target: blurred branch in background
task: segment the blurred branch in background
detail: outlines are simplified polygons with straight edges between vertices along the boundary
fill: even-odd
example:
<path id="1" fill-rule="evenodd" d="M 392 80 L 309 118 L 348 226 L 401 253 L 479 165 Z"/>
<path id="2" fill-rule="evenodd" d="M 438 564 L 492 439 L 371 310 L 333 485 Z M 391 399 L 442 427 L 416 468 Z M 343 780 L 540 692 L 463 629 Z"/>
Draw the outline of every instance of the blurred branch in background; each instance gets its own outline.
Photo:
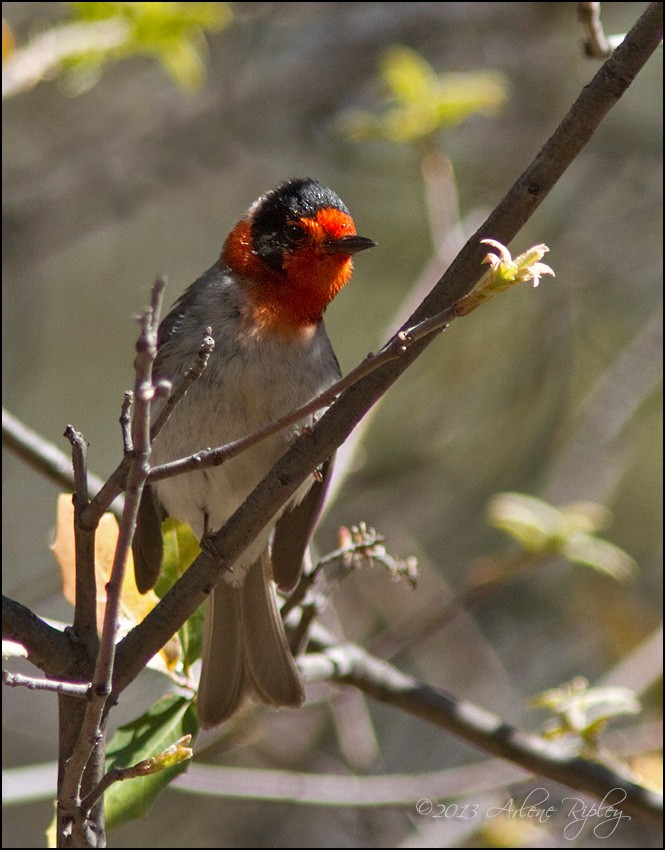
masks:
<path id="1" fill-rule="evenodd" d="M 624 38 L 625 34 L 609 36 L 605 34 L 600 15 L 601 2 L 577 2 L 577 9 L 578 19 L 587 33 L 583 43 L 586 54 L 589 58 L 606 59 Z"/>

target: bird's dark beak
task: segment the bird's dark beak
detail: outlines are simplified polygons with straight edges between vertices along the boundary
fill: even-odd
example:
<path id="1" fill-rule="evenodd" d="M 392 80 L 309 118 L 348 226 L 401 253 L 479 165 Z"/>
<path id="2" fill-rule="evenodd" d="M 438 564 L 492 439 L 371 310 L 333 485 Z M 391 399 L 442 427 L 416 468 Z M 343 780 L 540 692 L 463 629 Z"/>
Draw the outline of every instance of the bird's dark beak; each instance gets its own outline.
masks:
<path id="1" fill-rule="evenodd" d="M 350 235 L 339 238 L 328 240 L 323 243 L 324 250 L 330 254 L 343 254 L 352 255 L 356 253 L 376 246 L 378 244 L 373 240 L 360 236 L 354 235 Z"/>

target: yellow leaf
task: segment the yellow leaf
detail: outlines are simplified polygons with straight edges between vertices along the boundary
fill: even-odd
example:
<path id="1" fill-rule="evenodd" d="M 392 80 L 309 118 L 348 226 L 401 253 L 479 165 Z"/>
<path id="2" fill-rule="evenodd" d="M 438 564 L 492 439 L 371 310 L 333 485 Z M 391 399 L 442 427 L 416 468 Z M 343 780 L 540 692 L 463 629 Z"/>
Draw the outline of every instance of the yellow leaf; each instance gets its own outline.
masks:
<path id="1" fill-rule="evenodd" d="M 661 751 L 656 752 L 644 753 L 633 757 L 630 762 L 633 771 L 638 775 L 645 786 L 659 792 L 662 792 L 663 784 L 663 755 Z"/>
<path id="2" fill-rule="evenodd" d="M 60 567 L 63 586 L 63 595 L 71 604 L 75 605 L 75 558 L 74 511 L 71 495 L 61 494 L 58 498 L 55 537 L 51 548 Z M 118 536 L 118 522 L 112 514 L 108 513 L 102 517 L 97 530 L 95 541 L 95 573 L 97 592 L 97 624 L 99 630 L 103 622 L 106 599 L 106 585 L 110 578 Z M 135 583 L 133 557 L 129 551 L 122 588 L 118 640 L 144 619 L 160 600 L 154 592 L 140 593 Z M 149 664 L 166 673 L 173 671 L 181 656 L 180 640 L 175 635 Z"/>
<path id="3" fill-rule="evenodd" d="M 3 17 L 2 22 L 2 62 L 15 51 L 15 40 L 11 29 Z"/>

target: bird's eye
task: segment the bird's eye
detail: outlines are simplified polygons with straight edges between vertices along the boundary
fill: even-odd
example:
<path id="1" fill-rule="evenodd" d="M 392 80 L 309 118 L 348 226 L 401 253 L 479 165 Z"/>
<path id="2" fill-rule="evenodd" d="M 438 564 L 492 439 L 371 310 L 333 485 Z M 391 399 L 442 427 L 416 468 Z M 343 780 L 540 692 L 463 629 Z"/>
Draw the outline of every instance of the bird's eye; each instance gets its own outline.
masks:
<path id="1" fill-rule="evenodd" d="M 288 242 L 295 246 L 300 245 L 307 239 L 307 233 L 299 224 L 291 224 L 286 226 L 285 231 L 285 237 Z"/>

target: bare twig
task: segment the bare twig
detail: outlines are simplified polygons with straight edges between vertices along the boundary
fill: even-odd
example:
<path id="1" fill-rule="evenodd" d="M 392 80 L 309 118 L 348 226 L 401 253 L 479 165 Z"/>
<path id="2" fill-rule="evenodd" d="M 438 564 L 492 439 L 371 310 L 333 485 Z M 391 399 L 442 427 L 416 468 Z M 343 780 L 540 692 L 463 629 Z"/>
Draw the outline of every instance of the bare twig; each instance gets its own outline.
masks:
<path id="1" fill-rule="evenodd" d="M 255 803 L 266 800 L 292 802 L 297 799 L 299 805 L 341 805 L 349 807 L 408 806 L 420 800 L 439 801 L 472 797 L 474 804 L 482 794 L 494 790 L 504 792 L 507 786 L 533 786 L 532 772 L 501 758 L 491 758 L 437 771 L 413 773 L 386 773 L 375 775 L 305 773 L 291 771 L 233 767 L 207 764 L 200 759 L 190 765 L 188 771 L 174 780 L 175 787 L 187 793 L 218 796 L 227 799 L 250 799 Z M 612 742 L 613 748 L 620 749 L 624 757 L 657 748 L 662 738 L 662 730 L 659 725 L 656 729 L 648 730 L 645 741 L 643 734 L 633 735 L 623 730 Z"/>
<path id="2" fill-rule="evenodd" d="M 38 690 L 58 693 L 62 695 L 70 696 L 80 698 L 88 698 L 90 694 L 91 684 L 82 684 L 71 682 L 37 678 L 25 676 L 21 674 L 3 671 L 2 676 L 2 683 L 11 687 L 24 687 L 30 690 Z"/>
<path id="3" fill-rule="evenodd" d="M 125 768 L 113 767 L 106 772 L 103 778 L 96 788 L 87 796 L 81 802 L 81 809 L 88 812 L 96 802 L 101 799 L 104 793 L 115 783 L 143 775 L 135 766 Z"/>
<path id="4" fill-rule="evenodd" d="M 131 29 L 125 21 L 115 19 L 65 24 L 51 29 L 34 37 L 27 45 L 9 56 L 2 86 L 3 99 L 28 90 L 49 74 L 57 70 L 66 60 L 80 56 L 88 52 L 107 51 L 118 48 L 127 42 L 131 35 Z"/>
<path id="5" fill-rule="evenodd" d="M 323 569 L 330 564 L 339 561 L 352 554 L 366 548 L 376 542 L 384 540 L 376 536 L 372 542 L 362 541 L 351 541 L 345 544 L 321 557 L 310 571 L 303 574 L 295 589 L 286 600 L 280 609 L 282 617 L 286 618 L 292 610 L 299 606 L 316 583 Z"/>
<path id="6" fill-rule="evenodd" d="M 133 450 L 133 445 L 131 435 L 131 411 L 134 399 L 134 394 L 130 391 L 125 392 L 121 412 L 120 421 L 123 445 L 123 456 L 129 456 Z"/>
<path id="7" fill-rule="evenodd" d="M 215 347 L 215 342 L 212 336 L 212 327 L 207 327 L 202 341 L 196 354 L 194 362 L 179 382 L 173 389 L 167 401 L 157 416 L 151 428 L 150 438 L 153 442 L 165 425 L 177 405 L 185 395 L 193 383 L 201 377 L 207 365 L 209 358 Z"/>
<path id="8" fill-rule="evenodd" d="M 387 363 L 399 358 L 415 343 L 444 329 L 455 317 L 454 308 L 448 308 L 440 313 L 401 331 L 388 341 L 378 354 L 370 354 L 354 369 L 316 397 L 277 420 L 250 434 L 218 448 L 203 450 L 187 457 L 153 467 L 147 479 L 152 482 L 182 474 L 186 472 L 218 466 L 306 417 L 332 404 L 339 395 Z"/>
<path id="9" fill-rule="evenodd" d="M 191 759 L 193 751 L 189 746 L 192 736 L 187 734 L 160 753 L 128 767 L 115 766 L 110 768 L 99 783 L 82 802 L 81 807 L 84 812 L 90 811 L 112 784 L 129 779 L 151 775 L 181 762 Z"/>
<path id="10" fill-rule="evenodd" d="M 74 482 L 75 504 L 78 511 L 86 505 L 88 497 L 87 464 L 87 444 L 82 434 L 74 429 L 70 424 L 65 429 L 65 436 L 69 441 L 72 447 L 72 465 L 74 473 Z"/>
<path id="11" fill-rule="evenodd" d="M 82 434 L 68 424 L 64 434 L 71 443 L 72 449 L 75 488 L 74 497 L 75 575 L 75 599 L 74 628 L 79 640 L 85 645 L 90 658 L 94 657 L 98 648 L 97 623 L 96 618 L 97 596 L 95 570 L 95 529 L 82 528 L 78 521 L 88 504 L 87 445 Z"/>
<path id="12" fill-rule="evenodd" d="M 81 527 L 96 528 L 101 518 L 107 511 L 111 510 L 120 522 L 122 516 L 122 508 L 113 511 L 113 502 L 121 496 L 125 488 L 129 469 L 132 461 L 132 455 L 126 455 L 118 466 L 97 492 L 80 518 Z"/>
<path id="13" fill-rule="evenodd" d="M 428 773 L 367 775 L 307 773 L 292 771 L 234 767 L 207 764 L 197 760 L 190 767 L 188 772 L 175 779 L 175 786 L 186 793 L 219 796 L 225 799 L 248 799 L 255 805 L 262 800 L 290 802 L 297 800 L 298 805 L 342 806 L 346 807 L 409 806 L 424 798 L 439 800 L 471 794 L 477 795 L 528 779 L 530 775 L 522 769 L 499 759 L 488 759 L 475 763 Z"/>
<path id="14" fill-rule="evenodd" d="M 76 487 L 73 474 L 71 457 L 22 422 L 16 417 L 3 408 L 2 413 L 2 430 L 3 444 L 51 481 L 71 492 L 75 491 Z M 91 489 L 96 492 L 100 490 L 105 483 L 102 479 L 93 475 L 89 475 L 89 482 Z"/>
<path id="15" fill-rule="evenodd" d="M 100 488 L 81 518 L 82 527 L 96 527 L 102 516 L 126 487 L 130 468 L 133 461 L 133 454 L 125 452 L 125 457 L 103 486 Z M 204 339 L 196 355 L 193 365 L 173 391 L 168 401 L 151 430 L 150 436 L 151 442 L 167 421 L 172 411 L 194 381 L 202 374 L 214 345 L 214 341 L 208 335 Z M 159 383 L 156 387 L 151 385 L 149 393 L 151 398 L 168 390 L 164 383 Z M 134 447 L 133 438 L 128 429 L 123 435 L 123 445 Z M 157 283 L 163 293 L 165 282 L 160 279 Z"/>
<path id="16" fill-rule="evenodd" d="M 601 120 L 630 84 L 660 41 L 662 5 L 652 2 L 623 43 L 584 90 L 556 132 L 474 237 L 467 243 L 449 269 L 404 327 L 408 331 L 439 318 L 442 328 L 451 318 L 447 311 L 474 286 L 481 273 L 483 250 L 479 240 L 489 237 L 507 244 L 526 222 L 594 132 Z M 303 668 L 326 667 L 326 675 L 352 684 L 380 700 L 395 705 L 457 733 L 475 744 L 558 780 L 596 793 L 618 777 L 602 766 L 578 759 L 561 758 L 549 745 L 504 726 L 495 716 L 449 697 L 348 646 L 335 649 L 319 637 L 322 653 L 303 662 Z M 258 533 L 266 516 L 272 516 L 289 499 L 308 475 L 340 444 L 370 408 L 423 351 L 436 334 L 432 330 L 404 348 L 404 340 L 395 337 L 385 348 L 395 345 L 395 351 L 376 367 L 374 362 L 360 378 L 345 388 L 337 401 L 287 453 L 215 537 L 221 561 L 232 563 Z M 202 555 L 147 617 L 117 646 L 112 694 L 120 692 L 205 598 L 224 572 L 221 565 Z M 137 409 L 133 438 L 136 456 L 131 466 L 125 511 L 112 582 L 121 575 L 141 488 L 147 472 L 146 452 L 149 442 L 147 407 L 152 387 L 140 365 L 137 369 L 137 408 L 146 407 L 145 415 Z M 76 816 L 80 798 L 80 776 L 87 757 L 96 748 L 92 735 L 99 731 L 113 659 L 111 646 L 108 656 L 103 648 L 94 681 L 100 685 L 101 699 L 92 701 L 93 711 L 82 726 L 78 756 L 68 766 L 61 807 Z M 629 789 L 624 809 L 642 815 L 657 812 L 653 795 L 621 779 L 621 786 Z"/>

